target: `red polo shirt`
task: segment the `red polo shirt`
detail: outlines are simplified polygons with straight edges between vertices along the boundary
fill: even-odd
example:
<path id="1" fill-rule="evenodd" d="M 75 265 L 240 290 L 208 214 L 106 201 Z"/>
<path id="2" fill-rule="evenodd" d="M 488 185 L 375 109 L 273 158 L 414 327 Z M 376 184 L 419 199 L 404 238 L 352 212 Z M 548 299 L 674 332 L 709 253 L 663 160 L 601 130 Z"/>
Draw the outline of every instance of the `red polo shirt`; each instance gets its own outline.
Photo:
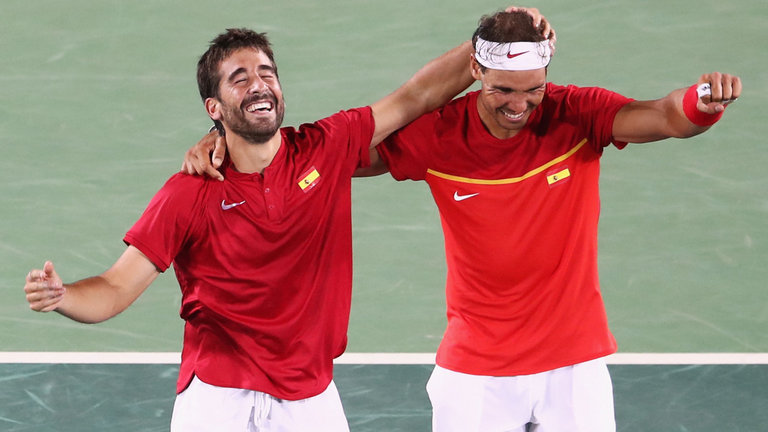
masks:
<path id="1" fill-rule="evenodd" d="M 485 129 L 477 110 L 477 91 L 460 98 L 443 108 L 420 118 L 377 147 L 395 179 L 426 180 L 439 210 L 444 234 L 447 265 L 447 328 L 437 354 L 437 363 L 442 367 L 467 374 L 502 376 L 533 374 L 589 360 L 615 352 L 616 344 L 608 328 L 597 272 L 597 230 L 600 207 L 599 190 L 599 161 L 604 147 L 612 142 L 612 125 L 617 111 L 631 100 L 603 89 L 559 86 L 549 83 L 542 103 L 533 111 L 525 128 L 511 139 L 496 139 Z"/>
<path id="2" fill-rule="evenodd" d="M 374 128 L 370 107 L 341 112 L 315 123 L 281 130 L 282 144 L 264 174 L 242 174 L 227 166 L 223 183 L 203 176 L 175 175 L 156 194 L 139 220 L 126 235 L 124 241 L 140 249 L 162 272 L 173 263 L 182 294 L 181 317 L 186 321 L 181 367 L 176 391 L 184 390 L 194 374 L 208 384 L 261 391 L 283 399 L 296 400 L 318 395 L 332 380 L 333 359 L 343 353 L 346 345 L 352 282 L 351 177 L 356 168 L 369 165 L 368 152 Z"/>

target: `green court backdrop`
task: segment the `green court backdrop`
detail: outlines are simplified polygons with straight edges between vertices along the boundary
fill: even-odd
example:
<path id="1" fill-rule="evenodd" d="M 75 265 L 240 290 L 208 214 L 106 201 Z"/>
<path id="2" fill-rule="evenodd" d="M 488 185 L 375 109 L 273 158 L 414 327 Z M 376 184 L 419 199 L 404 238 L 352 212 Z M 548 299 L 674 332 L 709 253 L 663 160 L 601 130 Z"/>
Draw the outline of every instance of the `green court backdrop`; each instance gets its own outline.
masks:
<path id="1" fill-rule="evenodd" d="M 194 81 L 195 63 L 210 39 L 227 27 L 245 26 L 269 33 L 274 45 L 287 103 L 286 124 L 293 125 L 321 118 L 342 109 L 372 103 L 398 86 L 427 61 L 470 36 L 479 17 L 506 5 L 490 1 L 295 1 L 36 1 L 4 0 L 0 18 L 0 230 L 0 350 L 9 351 L 176 351 L 180 349 L 179 291 L 171 272 L 162 276 L 126 313 L 104 324 L 83 326 L 54 315 L 29 312 L 22 293 L 24 274 L 51 258 L 66 281 L 102 272 L 124 249 L 121 238 L 165 179 L 178 170 L 183 154 L 209 127 Z M 552 0 L 532 2 L 550 18 L 558 33 L 558 49 L 548 74 L 554 83 L 603 86 L 635 98 L 654 98 L 695 82 L 701 73 L 717 70 L 741 75 L 745 93 L 710 132 L 697 138 L 607 150 L 604 158 L 600 261 L 603 289 L 613 330 L 624 352 L 768 352 L 766 284 L 768 277 L 768 190 L 765 107 L 768 103 L 765 39 L 768 34 L 768 2 L 754 0 L 726 3 L 712 0 L 575 2 Z M 354 181 L 355 293 L 349 336 L 349 352 L 430 352 L 435 350 L 445 325 L 443 292 L 444 272 L 442 241 L 436 210 L 423 183 L 398 183 L 387 176 Z"/>

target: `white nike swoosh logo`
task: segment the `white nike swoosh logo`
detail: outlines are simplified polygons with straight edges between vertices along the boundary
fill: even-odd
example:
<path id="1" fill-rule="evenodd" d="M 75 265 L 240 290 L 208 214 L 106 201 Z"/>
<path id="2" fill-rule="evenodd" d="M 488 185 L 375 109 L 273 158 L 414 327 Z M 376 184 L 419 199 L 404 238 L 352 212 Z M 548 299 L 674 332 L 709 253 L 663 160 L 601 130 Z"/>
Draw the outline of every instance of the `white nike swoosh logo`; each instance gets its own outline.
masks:
<path id="1" fill-rule="evenodd" d="M 225 203 L 225 200 L 222 200 L 221 205 L 222 210 L 228 210 L 237 206 L 244 204 L 247 201 L 243 200 L 244 201 L 229 204 Z"/>
<path id="2" fill-rule="evenodd" d="M 456 191 L 453 197 L 455 201 L 459 202 L 473 197 L 479 195 L 479 193 L 475 193 L 466 195 L 459 195 L 458 191 Z"/>

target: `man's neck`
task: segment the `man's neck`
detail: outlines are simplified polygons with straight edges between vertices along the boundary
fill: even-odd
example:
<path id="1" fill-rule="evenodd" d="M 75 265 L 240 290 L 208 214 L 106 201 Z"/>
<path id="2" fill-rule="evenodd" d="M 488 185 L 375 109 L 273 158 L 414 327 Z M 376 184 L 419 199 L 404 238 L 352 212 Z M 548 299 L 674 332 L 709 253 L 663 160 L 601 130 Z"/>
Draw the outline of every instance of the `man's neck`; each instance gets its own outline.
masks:
<path id="1" fill-rule="evenodd" d="M 241 137 L 234 135 L 227 136 L 227 150 L 235 169 L 239 172 L 248 174 L 255 173 L 263 173 L 264 169 L 270 165 L 281 145 L 281 135 L 279 130 L 274 136 L 264 143 L 253 143 L 245 140 Z"/>

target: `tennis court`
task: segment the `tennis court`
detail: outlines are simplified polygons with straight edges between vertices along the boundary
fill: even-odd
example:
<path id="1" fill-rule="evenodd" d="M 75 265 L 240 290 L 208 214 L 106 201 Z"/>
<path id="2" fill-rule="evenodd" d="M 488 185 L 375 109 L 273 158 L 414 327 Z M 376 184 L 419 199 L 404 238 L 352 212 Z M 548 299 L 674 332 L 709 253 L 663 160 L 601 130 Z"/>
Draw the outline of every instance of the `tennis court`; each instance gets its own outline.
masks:
<path id="1" fill-rule="evenodd" d="M 160 186 L 180 165 L 184 152 L 210 127 L 194 82 L 196 62 L 209 40 L 225 28 L 245 26 L 268 33 L 273 43 L 287 106 L 285 125 L 312 121 L 346 108 L 370 104 L 397 87 L 428 60 L 471 36 L 478 18 L 507 5 L 489 1 L 425 0 L 229 1 L 4 1 L 0 22 L 0 131 L 2 150 L 0 170 L 0 431 L 167 431 L 181 344 L 180 295 L 172 272 L 162 275 L 127 312 L 108 322 L 88 327 L 52 314 L 30 313 L 22 292 L 24 274 L 50 258 L 65 281 L 103 272 L 123 251 L 122 237 Z M 694 82 L 700 74 L 717 70 L 741 75 L 746 90 L 720 123 L 700 137 L 608 150 L 603 158 L 600 245 L 601 285 L 620 354 L 611 365 L 619 431 L 768 431 L 768 228 L 767 123 L 763 113 L 768 101 L 768 54 L 762 45 L 768 33 L 768 3 L 758 0 L 725 3 L 712 0 L 576 2 L 552 0 L 524 4 L 540 8 L 558 30 L 558 50 L 548 73 L 553 83 L 602 86 L 639 99 L 655 98 Z M 336 378 L 353 431 L 429 431 L 429 405 L 424 388 L 445 323 L 443 289 L 445 268 L 438 214 L 426 185 L 385 177 L 355 180 L 353 190 L 355 285 L 347 356 L 338 364 Z"/>

